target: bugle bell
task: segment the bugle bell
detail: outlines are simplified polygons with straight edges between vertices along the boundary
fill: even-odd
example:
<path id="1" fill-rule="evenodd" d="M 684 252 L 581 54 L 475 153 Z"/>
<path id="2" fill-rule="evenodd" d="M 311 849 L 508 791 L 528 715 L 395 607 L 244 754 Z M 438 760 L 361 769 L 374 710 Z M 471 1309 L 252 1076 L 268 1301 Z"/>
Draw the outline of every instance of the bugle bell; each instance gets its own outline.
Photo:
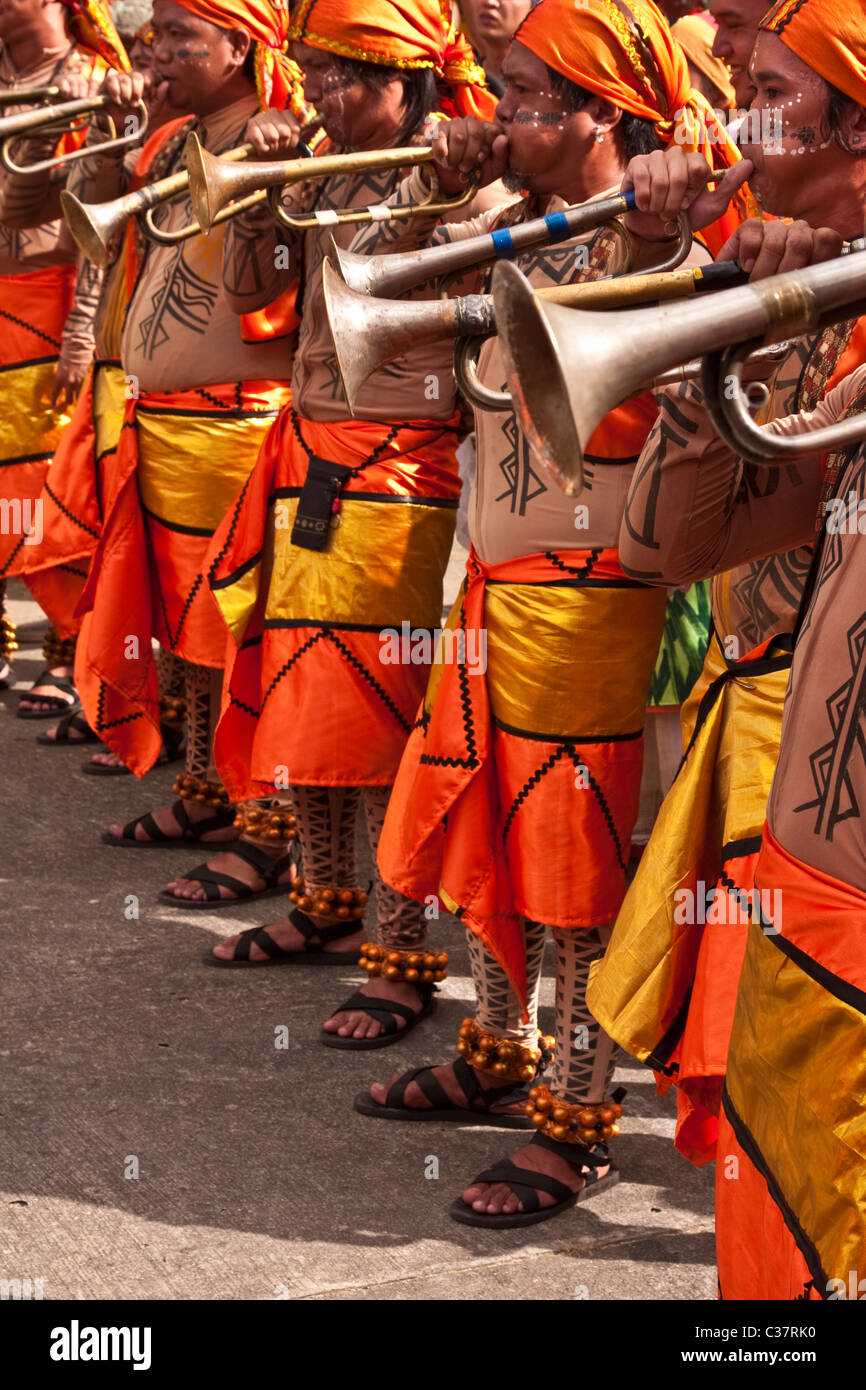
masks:
<path id="1" fill-rule="evenodd" d="M 188 171 L 181 170 L 104 203 L 84 203 L 66 189 L 61 192 L 62 211 L 74 240 L 87 259 L 104 268 L 110 260 L 113 242 L 123 231 L 130 217 L 145 215 L 145 235 L 163 244 L 171 244 L 199 234 L 201 230 L 197 222 L 172 232 L 162 231 L 147 220 L 155 208 L 186 192 L 189 182 Z M 250 196 L 240 204 L 232 204 L 218 215 L 215 222 L 221 222 L 264 198 L 264 192 Z M 252 146 L 247 144 L 227 152 L 222 157 L 229 160 L 243 160 L 252 150 Z"/>
<path id="2" fill-rule="evenodd" d="M 721 292 L 707 299 L 604 313 L 571 309 L 538 300 L 524 276 L 513 265 L 497 265 L 492 283 L 495 314 L 507 378 L 521 429 L 562 489 L 573 496 L 581 491 L 584 453 L 591 435 L 608 411 L 652 385 L 661 374 L 689 360 L 739 344 L 766 345 L 814 331 L 862 312 L 866 294 L 866 255 L 840 258 Z M 866 431 L 863 420 L 853 420 L 783 442 L 767 427 L 762 428 L 787 457 L 802 456 L 860 438 Z M 766 461 L 738 448 L 744 458 Z"/>
<path id="3" fill-rule="evenodd" d="M 0 162 L 7 171 L 15 175 L 29 175 L 46 172 L 56 167 L 112 149 L 124 148 L 139 142 L 148 125 L 148 113 L 144 102 L 140 100 L 135 103 L 138 113 L 134 131 L 119 137 L 115 134 L 97 147 L 83 147 L 26 166 L 17 164 L 12 158 L 10 151 L 16 141 L 59 127 L 58 136 L 81 129 L 84 117 L 90 116 L 114 104 L 106 95 L 96 95 L 89 97 L 37 108 L 0 118 Z"/>
<path id="4" fill-rule="evenodd" d="M 476 350 L 484 338 L 497 331 L 492 296 L 478 294 L 430 300 L 411 301 L 374 298 L 349 289 L 326 256 L 323 266 L 323 289 L 328 319 L 347 402 L 353 411 L 359 391 L 373 373 L 415 347 L 442 341 L 455 340 L 455 375 L 465 396 L 480 409 L 507 410 L 512 406 L 508 393 L 492 391 L 478 383 L 474 368 Z M 746 276 L 737 262 L 723 262 L 699 268 L 607 278 L 584 283 L 546 287 L 535 292 L 546 302 L 585 308 L 605 308 L 671 299 L 711 291 L 743 280 Z"/>

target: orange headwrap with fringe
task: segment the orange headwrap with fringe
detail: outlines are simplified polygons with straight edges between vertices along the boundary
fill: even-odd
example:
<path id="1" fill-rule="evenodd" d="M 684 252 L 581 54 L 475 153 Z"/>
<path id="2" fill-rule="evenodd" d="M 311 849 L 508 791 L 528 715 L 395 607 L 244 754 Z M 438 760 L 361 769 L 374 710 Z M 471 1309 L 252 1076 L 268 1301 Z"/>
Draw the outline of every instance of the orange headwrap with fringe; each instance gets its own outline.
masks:
<path id="1" fill-rule="evenodd" d="M 265 0 L 176 0 L 180 5 L 191 13 L 221 29 L 245 29 L 254 41 L 256 84 L 262 111 L 270 107 L 290 110 L 298 119 L 305 120 L 311 115 L 303 99 L 302 75 L 287 53 L 287 35 L 289 16 L 288 5 Z"/>
<path id="2" fill-rule="evenodd" d="M 102 0 L 60 0 L 69 13 L 70 28 L 77 45 L 102 60 L 108 67 L 129 72 L 131 67 L 125 47 L 115 27 L 107 4 Z"/>
<path id="3" fill-rule="evenodd" d="M 798 0 L 778 0 L 767 12 L 759 27 L 773 33 L 806 64 L 859 105 L 866 108 L 866 17 L 861 0 Z"/>
<path id="4" fill-rule="evenodd" d="M 476 64 L 467 41 L 454 25 L 448 0 L 320 0 L 301 0 L 289 32 L 290 39 L 346 57 L 397 68 L 432 68 L 438 80 L 442 110 L 448 115 L 471 115 L 490 120 L 498 100 L 487 88 L 483 70 Z"/>
<path id="5" fill-rule="evenodd" d="M 700 152 L 714 169 L 723 170 L 738 162 L 742 156 L 703 95 L 693 88 L 686 58 L 661 11 L 648 0 L 542 0 L 517 29 L 514 39 L 580 88 L 593 92 L 622 109 L 651 122 L 663 146 L 678 143 L 687 152 Z M 733 203 L 719 220 L 700 233 L 714 254 L 741 221 L 743 214 Z"/>

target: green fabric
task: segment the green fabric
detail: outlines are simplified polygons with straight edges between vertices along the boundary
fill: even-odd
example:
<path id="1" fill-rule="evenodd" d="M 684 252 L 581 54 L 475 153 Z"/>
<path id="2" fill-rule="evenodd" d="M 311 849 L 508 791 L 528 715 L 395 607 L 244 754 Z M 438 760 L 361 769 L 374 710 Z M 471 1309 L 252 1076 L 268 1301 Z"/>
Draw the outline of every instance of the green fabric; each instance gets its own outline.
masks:
<path id="1" fill-rule="evenodd" d="M 687 696 L 701 671 L 709 640 L 710 612 L 709 581 L 705 580 L 692 585 L 685 593 L 677 590 L 668 595 L 664 633 L 651 683 L 648 703 L 649 707 L 680 706 Z"/>

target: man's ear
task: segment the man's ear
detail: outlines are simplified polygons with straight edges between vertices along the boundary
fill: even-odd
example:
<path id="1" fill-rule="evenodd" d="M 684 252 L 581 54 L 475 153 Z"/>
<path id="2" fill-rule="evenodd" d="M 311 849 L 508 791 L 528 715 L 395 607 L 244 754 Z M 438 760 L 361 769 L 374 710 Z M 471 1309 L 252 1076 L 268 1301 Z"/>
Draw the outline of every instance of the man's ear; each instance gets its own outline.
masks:
<path id="1" fill-rule="evenodd" d="M 866 154 L 866 109 L 852 101 L 847 103 L 841 123 L 842 140 L 846 149 L 856 154 L 862 153 Z"/>
<path id="2" fill-rule="evenodd" d="M 593 95 L 582 109 L 587 113 L 603 133 L 611 132 L 619 123 L 624 112 L 613 103 L 601 96 Z"/>
<path id="3" fill-rule="evenodd" d="M 249 33 L 242 29 L 233 29 L 228 31 L 228 35 L 231 52 L 232 61 L 235 67 L 242 68 L 252 43 Z"/>

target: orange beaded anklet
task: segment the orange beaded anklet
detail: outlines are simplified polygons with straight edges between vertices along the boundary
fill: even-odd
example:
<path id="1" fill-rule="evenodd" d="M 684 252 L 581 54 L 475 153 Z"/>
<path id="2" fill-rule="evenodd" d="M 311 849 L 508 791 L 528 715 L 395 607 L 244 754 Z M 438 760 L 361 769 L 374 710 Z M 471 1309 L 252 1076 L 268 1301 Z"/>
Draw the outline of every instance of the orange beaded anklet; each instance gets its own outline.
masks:
<path id="1" fill-rule="evenodd" d="M 258 839 L 287 842 L 297 841 L 299 837 L 296 815 L 291 811 L 283 808 L 268 809 L 253 805 L 243 805 L 238 807 L 234 825 L 239 832 Z"/>
<path id="2" fill-rule="evenodd" d="M 182 800 L 217 808 L 226 807 L 230 804 L 228 794 L 221 783 L 211 782 L 194 774 L 184 772 L 179 774 L 175 780 L 172 790 Z"/>
<path id="3" fill-rule="evenodd" d="M 74 662 L 77 640 L 77 636 L 66 638 L 61 638 L 55 628 L 51 627 L 46 631 L 43 641 L 43 657 L 48 667 L 65 666 L 72 666 Z"/>
<path id="4" fill-rule="evenodd" d="M 325 920 L 325 924 L 340 923 L 363 917 L 369 893 L 361 889 L 308 883 L 303 877 L 298 877 L 288 897 L 302 912 Z"/>
<path id="5" fill-rule="evenodd" d="M 476 1070 L 487 1072 L 500 1078 L 504 1081 L 527 1082 L 532 1080 L 549 1065 L 553 1057 L 554 1038 L 539 1034 L 538 1047 L 503 1038 L 495 1034 L 484 1032 L 474 1018 L 466 1018 L 461 1025 L 457 1047 L 458 1051 L 468 1064 Z"/>
<path id="6" fill-rule="evenodd" d="M 179 725 L 185 722 L 187 711 L 187 703 L 184 697 L 168 695 L 162 695 L 159 702 L 160 708 L 160 722 L 169 725 Z"/>
<path id="7" fill-rule="evenodd" d="M 0 619 L 0 659 L 7 658 L 18 650 L 17 634 L 15 625 L 8 616 L 4 615 Z"/>
<path id="8" fill-rule="evenodd" d="M 446 978 L 449 957 L 446 952 L 436 953 L 415 949 L 394 949 L 368 942 L 362 945 L 359 966 L 372 977 L 380 976 L 386 979 L 416 985 L 437 983 Z"/>
<path id="9" fill-rule="evenodd" d="M 579 1143 L 589 1147 L 606 1141 L 620 1132 L 616 1122 L 622 1115 L 622 1106 L 618 1103 L 625 1093 L 622 1089 L 615 1092 L 611 1100 L 595 1104 L 569 1103 L 552 1096 L 547 1086 L 543 1084 L 530 1090 L 530 1098 L 525 1107 L 526 1114 L 539 1131 L 558 1142 Z"/>

